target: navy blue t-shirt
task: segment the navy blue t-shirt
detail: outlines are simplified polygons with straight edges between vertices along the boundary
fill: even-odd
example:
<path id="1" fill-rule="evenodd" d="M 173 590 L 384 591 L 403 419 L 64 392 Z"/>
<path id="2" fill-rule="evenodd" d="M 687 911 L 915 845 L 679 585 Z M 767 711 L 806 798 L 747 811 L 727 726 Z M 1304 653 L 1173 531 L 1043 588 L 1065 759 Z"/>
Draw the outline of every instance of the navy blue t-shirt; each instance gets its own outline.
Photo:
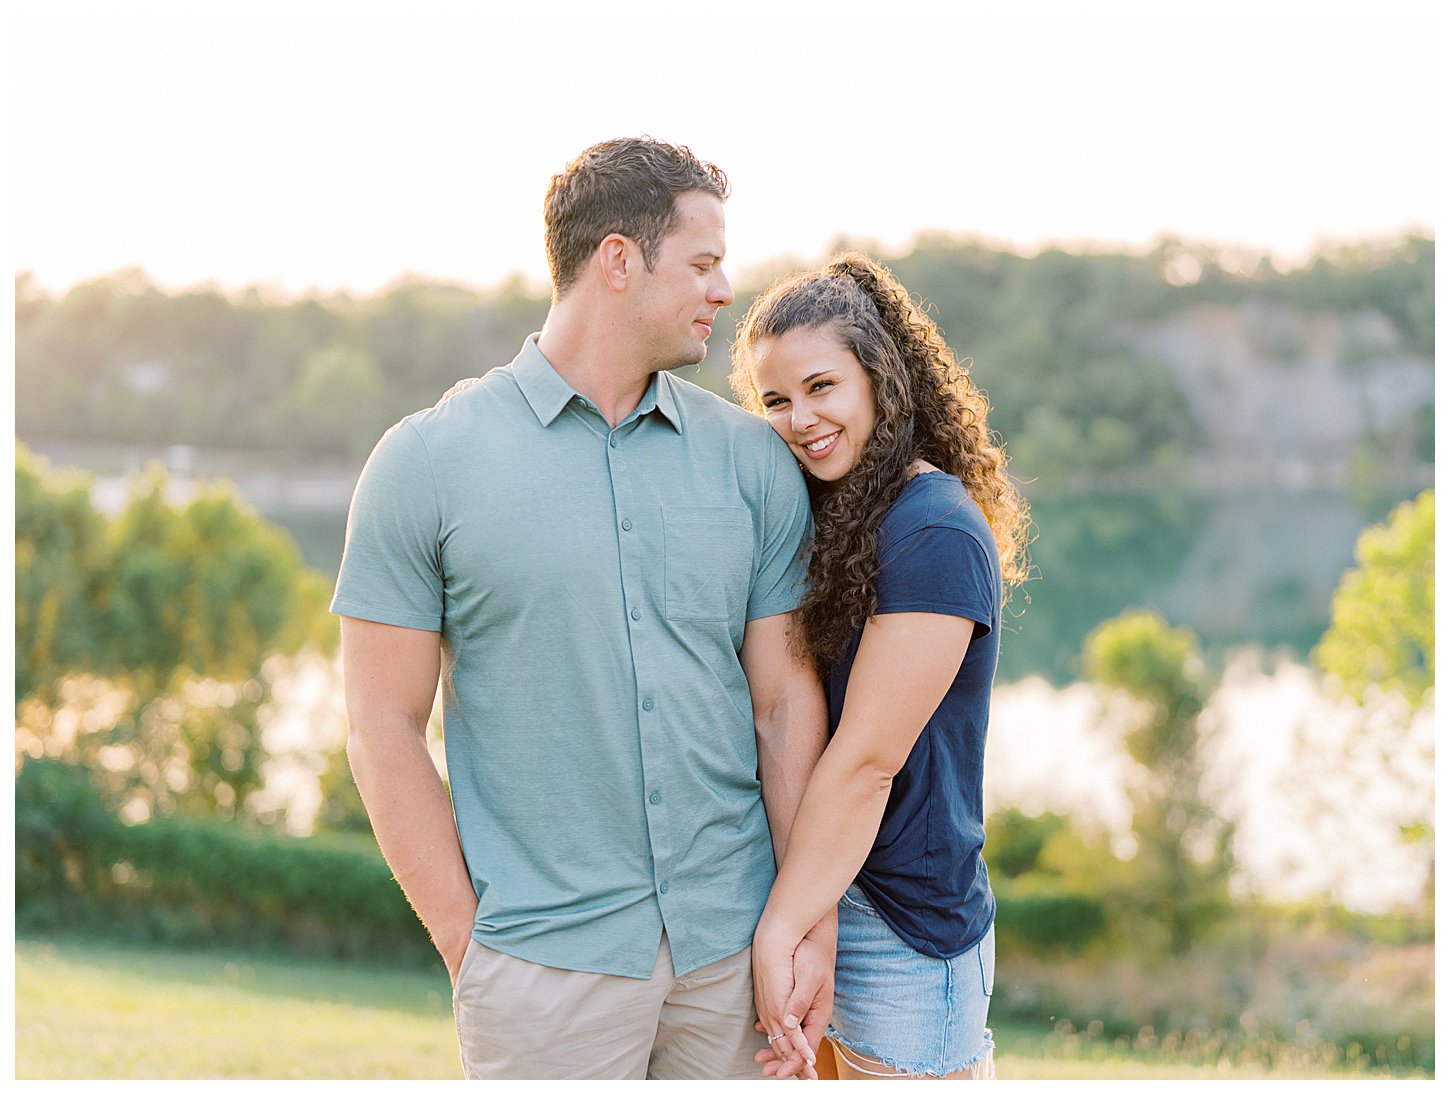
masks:
<path id="1" fill-rule="evenodd" d="M 956 476 L 930 471 L 911 478 L 881 524 L 876 613 L 923 612 L 960 616 L 977 622 L 966 655 L 946 695 L 929 720 L 892 785 L 877 839 L 856 880 L 887 924 L 917 951 L 941 959 L 956 957 L 982 939 L 994 919 L 995 904 L 983 858 L 983 764 L 991 687 L 998 659 L 1002 582 L 995 539 L 983 514 Z M 858 632 L 843 661 L 830 674 L 828 682 L 830 730 L 833 734 L 840 723 L 850 671 L 861 639 Z"/>

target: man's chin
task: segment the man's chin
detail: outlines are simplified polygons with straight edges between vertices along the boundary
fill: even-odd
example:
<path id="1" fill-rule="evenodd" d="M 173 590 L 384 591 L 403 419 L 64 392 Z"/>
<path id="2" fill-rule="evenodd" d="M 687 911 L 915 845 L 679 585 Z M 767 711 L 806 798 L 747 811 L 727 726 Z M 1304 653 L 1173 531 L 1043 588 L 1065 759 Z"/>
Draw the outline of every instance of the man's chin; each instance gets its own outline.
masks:
<path id="1" fill-rule="evenodd" d="M 665 371 L 673 371 L 688 366 L 697 366 L 703 362 L 707 355 L 707 346 L 702 342 L 691 349 L 682 351 L 673 363 L 660 366 Z"/>

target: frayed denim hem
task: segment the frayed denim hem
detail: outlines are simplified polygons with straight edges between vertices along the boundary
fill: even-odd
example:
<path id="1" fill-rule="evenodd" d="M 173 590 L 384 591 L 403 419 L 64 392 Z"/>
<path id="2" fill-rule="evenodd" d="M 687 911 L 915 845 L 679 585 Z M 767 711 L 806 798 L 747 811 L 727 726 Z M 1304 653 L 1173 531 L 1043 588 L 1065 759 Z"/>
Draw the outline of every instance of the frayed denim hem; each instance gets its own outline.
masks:
<path id="1" fill-rule="evenodd" d="M 904 1062 L 879 1053 L 867 1043 L 844 1039 L 833 1027 L 829 1027 L 825 1036 L 836 1046 L 856 1056 L 880 1063 L 896 1071 L 890 1072 L 875 1072 L 859 1066 L 847 1056 L 847 1063 L 858 1071 L 875 1076 L 909 1078 L 929 1077 L 940 1078 L 963 1071 L 975 1071 L 973 1079 L 995 1079 L 995 1066 L 993 1057 L 994 1043 L 991 1028 L 983 1029 L 983 1044 L 979 1052 L 961 1063 L 938 1068 L 915 1062 Z M 986 1074 L 982 1075 L 984 1065 Z"/>

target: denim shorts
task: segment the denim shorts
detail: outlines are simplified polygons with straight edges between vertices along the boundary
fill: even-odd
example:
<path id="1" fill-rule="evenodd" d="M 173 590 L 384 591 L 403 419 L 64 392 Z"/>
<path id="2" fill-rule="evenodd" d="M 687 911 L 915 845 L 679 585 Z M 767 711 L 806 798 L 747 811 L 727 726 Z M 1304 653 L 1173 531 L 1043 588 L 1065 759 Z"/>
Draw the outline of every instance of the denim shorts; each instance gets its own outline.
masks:
<path id="1" fill-rule="evenodd" d="M 991 927 L 978 943 L 953 959 L 943 960 L 923 955 L 899 937 L 877 913 L 862 890 L 854 883 L 840 900 L 834 1010 L 828 1034 L 848 1064 L 868 1072 L 876 1066 L 860 1060 L 862 1056 L 886 1063 L 886 1074 L 906 1076 L 943 1076 L 979 1065 L 991 1067 L 992 1035 L 985 1025 L 994 981 L 995 935 Z"/>

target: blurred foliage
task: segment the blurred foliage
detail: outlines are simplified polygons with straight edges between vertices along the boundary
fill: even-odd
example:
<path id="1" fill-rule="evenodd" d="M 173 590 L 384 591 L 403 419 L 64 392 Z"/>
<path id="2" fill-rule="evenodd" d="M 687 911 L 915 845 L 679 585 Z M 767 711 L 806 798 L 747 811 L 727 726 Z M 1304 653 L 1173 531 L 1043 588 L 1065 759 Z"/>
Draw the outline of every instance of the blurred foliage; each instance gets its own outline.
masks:
<path id="1" fill-rule="evenodd" d="M 18 924 L 64 923 L 88 915 L 94 894 L 107 884 L 116 854 L 117 819 L 106 809 L 85 770 L 53 758 L 23 759 L 15 780 L 15 880 Z M 28 920 L 27 911 L 40 906 L 44 912 Z"/>
<path id="2" fill-rule="evenodd" d="M 549 300 L 516 277 L 491 291 L 403 279 L 375 296 L 270 297 L 255 289 L 229 295 L 211 286 L 168 295 L 132 269 L 49 296 L 25 273 L 16 278 L 16 426 L 21 437 L 260 449 L 357 461 L 389 422 L 435 402 L 455 381 L 510 361 L 527 334 L 540 328 Z M 1168 364 L 1136 350 L 1126 330 L 1196 304 L 1252 301 L 1350 316 L 1378 311 L 1390 321 L 1401 343 L 1390 351 L 1429 357 L 1433 352 L 1433 240 L 1420 237 L 1327 250 L 1301 269 L 1281 273 L 1265 257 L 1167 239 L 1148 254 L 1075 254 L 1053 249 L 1029 258 L 942 235 L 924 235 L 890 266 L 927 303 L 949 341 L 973 359 L 974 376 L 992 398 L 992 427 L 1008 440 L 1016 474 L 1059 486 L 1131 470 L 1171 481 L 1201 444 L 1200 429 Z M 682 375 L 727 395 L 728 338 L 717 338 L 703 365 Z M 742 283 L 716 330 L 731 330 L 762 285 Z M 1353 344 L 1343 351 L 1361 369 L 1383 347 Z M 1270 357 L 1298 351 L 1279 340 L 1267 348 Z"/>
<path id="3" fill-rule="evenodd" d="M 1000 962 L 991 1008 L 1001 1023 L 1023 1023 L 1038 1032 L 1046 1055 L 1108 1057 L 1255 1066 L 1275 1077 L 1291 1077 L 1307 1066 L 1356 1073 L 1370 1068 L 1433 1075 L 1435 1063 L 1434 965 L 1432 944 L 1388 945 L 1337 933 L 1307 931 L 1268 908 L 1238 911 L 1214 938 L 1180 956 L 1163 957 L 1125 946 L 1110 953 L 1012 955 L 1009 976 Z"/>
<path id="4" fill-rule="evenodd" d="M 986 819 L 986 845 L 990 850 L 990 868 L 994 883 L 999 880 L 1017 878 L 1037 868 L 1048 840 L 1068 827 L 1068 819 L 1050 811 L 1035 815 L 1028 814 L 1015 807 L 1009 807 L 995 813 Z"/>
<path id="5" fill-rule="evenodd" d="M 1080 952 L 1105 934 L 1107 927 L 1107 909 L 1102 897 L 1063 891 L 1051 886 L 1040 887 L 1009 882 L 994 886 L 997 909 L 997 941 L 1003 953 L 1015 953 L 1020 950 L 1041 954 Z"/>
<path id="6" fill-rule="evenodd" d="M 102 617 L 105 613 L 107 572 L 110 559 L 106 520 L 92 507 L 88 483 L 82 476 L 53 474 L 17 443 L 15 503 L 16 523 L 16 615 L 15 700 L 52 688 L 56 679 L 67 672 L 91 670 L 107 661 Z"/>
<path id="7" fill-rule="evenodd" d="M 183 811 L 230 816 L 246 814 L 248 796 L 261 786 L 264 751 L 257 717 L 269 698 L 268 659 L 311 645 L 328 650 L 337 640 L 326 610 L 328 584 L 302 566 L 296 545 L 221 487 L 204 488 L 187 504 L 175 507 L 164 498 L 165 480 L 158 472 L 138 481 L 123 511 L 110 521 L 92 507 L 84 482 L 56 474 L 20 446 L 16 462 L 16 671 L 17 747 L 32 754 L 63 758 L 97 772 L 110 801 L 143 813 Z"/>
<path id="8" fill-rule="evenodd" d="M 1434 736 L 1416 723 L 1433 711 L 1435 624 L 1435 535 L 1434 490 L 1428 490 L 1395 508 L 1384 523 L 1364 529 L 1355 546 L 1356 567 L 1346 572 L 1332 598 L 1330 626 L 1310 656 L 1361 707 L 1353 727 L 1334 760 L 1354 779 L 1368 784 L 1370 771 L 1378 784 L 1395 784 L 1400 832 L 1409 843 L 1435 841 L 1434 800 L 1417 787 L 1415 769 L 1434 769 Z M 1425 878 L 1423 895 L 1427 905 L 1433 903 L 1434 863 Z"/>
<path id="9" fill-rule="evenodd" d="M 1097 878 L 1086 888 L 1066 882 L 1044 854 L 1052 843 L 1072 833 L 1068 819 L 1051 811 L 1032 816 L 1012 807 L 996 812 L 986 820 L 986 849 L 997 908 L 998 947 L 1008 954 L 1023 950 L 1035 953 L 1079 952 L 1106 934 L 1109 913 Z"/>
<path id="10" fill-rule="evenodd" d="M 16 919 L 22 931 L 50 931 L 70 927 L 177 945 L 236 943 L 285 948 L 305 953 L 433 965 L 438 956 L 370 836 L 325 835 L 308 838 L 287 837 L 258 827 L 202 818 L 165 817 L 127 826 L 108 810 L 90 772 L 53 758 L 25 759 L 16 777 Z"/>
<path id="11" fill-rule="evenodd" d="M 321 802 L 315 821 L 316 830 L 323 831 L 370 834 L 374 831 L 351 770 L 345 742 L 325 755 L 322 771 L 318 779 Z"/>
<path id="12" fill-rule="evenodd" d="M 1138 846 L 1135 858 L 1135 897 L 1145 935 L 1166 931 L 1168 950 L 1180 955 L 1227 911 L 1233 825 L 1217 814 L 1204 796 L 1204 741 L 1207 731 L 1201 715 L 1213 688 L 1192 632 L 1172 628 L 1156 613 L 1130 612 L 1100 625 L 1086 638 L 1084 652 L 1087 678 L 1128 696 L 1128 702 L 1110 706 L 1104 718 L 1119 729 L 1126 750 L 1138 770 L 1128 789 L 1133 808 L 1132 829 Z"/>
<path id="13" fill-rule="evenodd" d="M 1332 624 L 1311 656 L 1318 666 L 1341 681 L 1351 696 L 1361 703 L 1372 689 L 1398 694 L 1414 709 L 1426 703 L 1434 684 L 1434 490 L 1428 490 L 1395 509 L 1384 524 L 1372 526 L 1361 533 L 1355 548 L 1356 567 L 1345 574 L 1332 600 Z"/>

